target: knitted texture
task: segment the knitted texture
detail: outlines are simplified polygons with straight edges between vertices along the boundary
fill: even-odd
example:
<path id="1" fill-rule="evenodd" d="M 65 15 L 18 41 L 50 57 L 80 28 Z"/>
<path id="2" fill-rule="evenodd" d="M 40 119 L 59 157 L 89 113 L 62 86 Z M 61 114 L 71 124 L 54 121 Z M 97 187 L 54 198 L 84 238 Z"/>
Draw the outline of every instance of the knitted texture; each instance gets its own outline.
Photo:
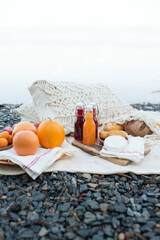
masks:
<path id="1" fill-rule="evenodd" d="M 86 105 L 93 101 L 97 104 L 99 111 L 98 120 L 100 125 L 105 122 L 114 121 L 121 124 L 125 122 L 125 120 L 139 119 L 144 121 L 151 129 L 156 137 L 153 139 L 160 138 L 160 130 L 156 124 L 155 120 L 149 117 L 142 111 L 138 111 L 133 108 L 127 103 L 118 97 L 106 84 L 98 83 L 89 85 L 70 82 L 51 82 L 44 80 L 40 80 L 33 83 L 29 88 L 30 93 L 33 101 L 24 104 L 15 110 L 22 118 L 22 120 L 32 121 L 30 122 L 43 121 L 49 117 L 56 120 L 61 123 L 65 130 L 66 134 L 68 134 L 74 130 L 75 112 L 76 105 L 79 101 Z"/>

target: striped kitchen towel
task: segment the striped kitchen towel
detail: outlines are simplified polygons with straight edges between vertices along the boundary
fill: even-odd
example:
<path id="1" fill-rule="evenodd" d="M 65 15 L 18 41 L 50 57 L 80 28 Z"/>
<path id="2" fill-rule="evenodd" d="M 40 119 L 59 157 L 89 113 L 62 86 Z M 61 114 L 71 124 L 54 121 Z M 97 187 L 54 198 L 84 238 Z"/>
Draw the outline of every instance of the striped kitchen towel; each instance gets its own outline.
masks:
<path id="1" fill-rule="evenodd" d="M 37 152 L 35 153 L 37 154 L 26 156 L 20 156 L 15 152 L 14 148 L 9 149 L 4 151 L 0 151 L 0 159 L 3 160 L 7 159 L 14 163 L 15 163 L 25 170 L 28 175 L 33 179 L 36 179 L 39 175 L 45 171 L 54 164 L 55 161 L 62 158 L 65 154 L 66 155 L 70 156 L 75 152 L 71 150 L 74 148 L 65 140 L 62 145 L 61 147 L 51 148 L 53 149 L 47 149 L 40 147 L 39 147 Z"/>
<path id="2" fill-rule="evenodd" d="M 122 151 L 118 152 L 114 152 L 108 151 L 104 146 L 100 152 L 100 156 L 101 155 L 105 157 L 112 157 L 116 158 L 127 159 L 132 161 L 136 163 L 140 163 L 144 158 L 144 138 L 140 137 L 134 137 L 130 135 L 128 135 L 128 143 L 126 149 Z"/>

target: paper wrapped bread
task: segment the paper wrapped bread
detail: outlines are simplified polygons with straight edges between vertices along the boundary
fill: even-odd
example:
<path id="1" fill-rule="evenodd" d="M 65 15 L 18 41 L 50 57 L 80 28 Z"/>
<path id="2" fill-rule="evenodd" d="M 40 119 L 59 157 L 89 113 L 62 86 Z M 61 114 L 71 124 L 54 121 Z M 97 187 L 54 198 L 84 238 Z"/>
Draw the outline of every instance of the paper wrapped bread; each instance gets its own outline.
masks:
<path id="1" fill-rule="evenodd" d="M 130 121 L 126 121 L 124 124 L 124 129 L 129 135 L 136 136 L 145 137 L 143 136 L 148 135 L 152 134 L 152 132 L 148 126 L 143 122 L 145 121 L 136 120 L 132 120 Z"/>

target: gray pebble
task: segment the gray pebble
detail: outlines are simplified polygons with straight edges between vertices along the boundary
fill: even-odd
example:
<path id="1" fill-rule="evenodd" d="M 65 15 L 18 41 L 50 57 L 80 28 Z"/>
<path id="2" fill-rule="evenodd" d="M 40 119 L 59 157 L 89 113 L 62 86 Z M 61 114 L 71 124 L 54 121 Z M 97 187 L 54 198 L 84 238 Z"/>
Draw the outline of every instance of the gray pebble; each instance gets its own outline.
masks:
<path id="1" fill-rule="evenodd" d="M 45 195 L 42 193 L 37 193 L 33 196 L 33 200 L 36 201 L 43 201 L 45 199 Z"/>
<path id="2" fill-rule="evenodd" d="M 118 204 L 117 202 L 115 205 L 114 203 L 114 210 L 119 213 L 122 213 L 126 211 L 126 206 L 122 203 Z"/>
<path id="3" fill-rule="evenodd" d="M 61 212 L 67 212 L 68 211 L 70 207 L 70 203 L 69 202 L 65 202 L 67 203 L 61 204 L 58 206 L 58 210 Z"/>
<path id="4" fill-rule="evenodd" d="M 109 225 L 104 228 L 104 232 L 107 236 L 112 237 L 114 233 L 114 231 L 110 225 Z"/>
<path id="5" fill-rule="evenodd" d="M 96 220 L 96 216 L 92 213 L 90 212 L 86 212 L 84 216 L 84 221 L 86 224 L 90 224 Z"/>
<path id="6" fill-rule="evenodd" d="M 18 236 L 18 239 L 24 239 L 22 238 L 27 239 L 33 239 L 34 235 L 34 232 L 32 230 L 28 229 L 23 229 L 25 230 L 20 230 L 17 236 Z"/>

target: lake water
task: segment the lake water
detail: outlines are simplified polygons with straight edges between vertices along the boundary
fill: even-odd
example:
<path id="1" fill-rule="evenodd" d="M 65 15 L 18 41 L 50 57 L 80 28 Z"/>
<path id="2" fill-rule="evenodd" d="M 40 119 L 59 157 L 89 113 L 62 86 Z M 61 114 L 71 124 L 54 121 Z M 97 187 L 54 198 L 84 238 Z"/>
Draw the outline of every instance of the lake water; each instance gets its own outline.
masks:
<path id="1" fill-rule="evenodd" d="M 153 2 L 145 0 L 140 2 L 136 0 L 132 3 L 128 1 L 102 1 L 100 4 L 95 1 L 82 1 L 78 3 L 74 1 L 62 1 L 63 3 L 52 1 L 23 1 L 16 0 L 10 2 L 9 6 L 4 0 L 0 7 L 0 103 L 21 103 L 30 100 L 31 98 L 27 89 L 35 80 L 43 79 L 57 81 L 94 82 L 105 82 L 109 86 L 122 98 L 130 103 L 141 103 L 145 102 L 160 103 L 160 93 L 151 93 L 160 89 L 160 19 L 159 10 L 160 4 L 158 0 Z"/>

